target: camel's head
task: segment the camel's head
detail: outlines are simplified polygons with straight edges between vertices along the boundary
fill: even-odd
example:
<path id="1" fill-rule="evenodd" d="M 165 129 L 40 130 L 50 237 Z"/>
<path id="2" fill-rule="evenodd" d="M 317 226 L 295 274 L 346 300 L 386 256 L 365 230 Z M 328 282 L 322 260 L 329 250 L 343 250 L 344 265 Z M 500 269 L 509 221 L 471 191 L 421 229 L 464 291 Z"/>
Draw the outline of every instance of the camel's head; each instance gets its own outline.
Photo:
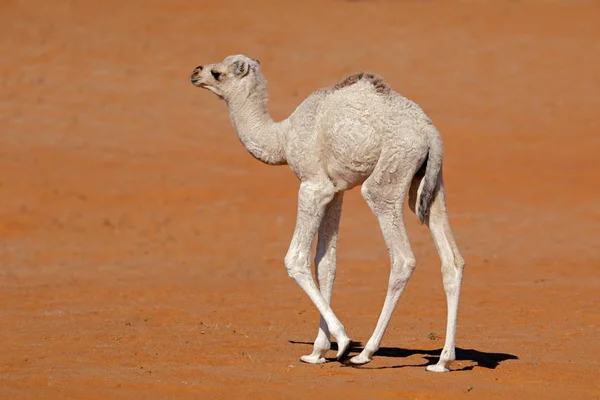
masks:
<path id="1" fill-rule="evenodd" d="M 227 100 L 240 95 L 246 98 L 251 91 L 255 88 L 258 83 L 265 82 L 260 72 L 260 65 L 259 61 L 243 55 L 232 55 L 227 57 L 221 62 L 214 64 L 201 65 L 195 68 L 191 75 L 190 80 L 192 84 L 198 87 L 207 89 L 216 94 L 219 98 Z"/>

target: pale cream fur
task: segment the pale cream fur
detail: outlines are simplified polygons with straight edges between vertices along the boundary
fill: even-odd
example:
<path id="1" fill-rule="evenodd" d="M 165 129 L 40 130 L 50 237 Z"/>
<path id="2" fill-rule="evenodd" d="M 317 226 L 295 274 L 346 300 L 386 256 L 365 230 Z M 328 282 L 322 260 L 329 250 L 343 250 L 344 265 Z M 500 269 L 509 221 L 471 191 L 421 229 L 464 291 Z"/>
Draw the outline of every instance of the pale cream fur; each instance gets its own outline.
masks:
<path id="1" fill-rule="evenodd" d="M 316 91 L 303 101 L 288 118 L 275 123 L 268 114 L 266 84 L 259 62 L 243 55 L 232 55 L 218 63 L 199 66 L 193 72 L 190 79 L 193 84 L 211 91 L 227 103 L 233 125 L 241 142 L 255 158 L 269 165 L 289 165 L 300 181 L 296 226 L 285 260 L 287 272 L 309 296 L 321 315 L 319 330 L 312 354 L 300 357 L 306 363 L 322 363 L 331 345 L 330 334 L 338 343 L 338 359 L 344 358 L 351 348 L 351 341 L 330 305 L 336 266 L 336 245 L 344 191 L 361 185 L 361 194 L 377 218 L 390 254 L 391 269 L 385 302 L 374 332 L 361 353 L 350 360 L 353 364 L 364 364 L 370 361 L 380 345 L 393 311 L 416 264 L 405 229 L 403 217 L 403 203 L 408 194 L 410 207 L 430 229 L 442 263 L 442 273 L 448 308 L 446 340 L 438 363 L 427 367 L 429 371 L 444 372 L 455 358 L 455 338 L 458 303 L 464 263 L 450 229 L 446 208 L 442 172 L 442 140 L 432 122 L 418 105 L 395 92 L 378 76 L 364 73 L 352 75 L 334 86 Z M 318 232 L 316 259 L 318 287 L 313 279 L 310 269 L 311 245 Z"/>

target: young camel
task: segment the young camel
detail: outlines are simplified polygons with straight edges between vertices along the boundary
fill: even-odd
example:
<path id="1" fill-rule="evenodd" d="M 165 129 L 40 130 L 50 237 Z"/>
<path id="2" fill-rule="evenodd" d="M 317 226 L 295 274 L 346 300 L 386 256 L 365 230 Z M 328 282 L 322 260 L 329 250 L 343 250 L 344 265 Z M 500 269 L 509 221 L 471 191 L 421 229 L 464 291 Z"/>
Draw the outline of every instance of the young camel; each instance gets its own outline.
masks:
<path id="1" fill-rule="evenodd" d="M 408 193 L 410 208 L 430 230 L 442 263 L 443 283 L 447 299 L 447 328 L 445 342 L 438 364 L 426 367 L 428 371 L 447 372 L 449 364 L 455 359 L 455 336 L 458 304 L 464 264 L 451 231 L 446 210 L 442 170 L 443 145 L 439 133 L 425 113 L 418 105 L 395 92 L 378 76 L 365 73 L 351 75 L 336 85 L 311 93 L 288 118 L 275 123 L 268 114 L 266 84 L 258 61 L 242 55 L 231 55 L 219 63 L 197 66 L 191 75 L 191 83 L 212 92 L 227 103 L 231 120 L 241 142 L 253 157 L 269 165 L 289 165 L 300 180 L 296 226 L 285 260 L 286 271 L 308 295 L 320 313 L 320 323 L 312 354 L 300 357 L 306 363 L 323 363 L 331 345 L 330 334 L 336 339 L 338 346 L 337 359 L 343 359 L 350 350 L 351 340 L 330 306 L 336 266 L 336 245 L 344 191 L 361 184 L 361 194 L 377 218 L 389 251 L 391 267 L 386 298 L 374 332 L 361 353 L 349 361 L 355 365 L 368 363 L 378 349 L 397 302 L 416 264 L 406 232 L 403 219 L 403 203 Z M 310 268 L 311 245 L 318 231 L 318 238 L 315 262 L 318 287 L 313 279 Z"/>

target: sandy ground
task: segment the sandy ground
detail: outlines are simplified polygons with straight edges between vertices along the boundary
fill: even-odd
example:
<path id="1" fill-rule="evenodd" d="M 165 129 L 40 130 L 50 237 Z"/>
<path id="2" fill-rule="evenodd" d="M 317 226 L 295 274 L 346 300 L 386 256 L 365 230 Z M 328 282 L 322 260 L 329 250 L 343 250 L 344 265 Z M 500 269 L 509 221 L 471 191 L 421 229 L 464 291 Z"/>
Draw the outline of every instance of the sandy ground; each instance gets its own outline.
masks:
<path id="1" fill-rule="evenodd" d="M 0 399 L 153 399 L 182 398 L 214 399 L 399 398 L 415 399 L 600 398 L 599 223 L 600 4 L 589 1 L 427 2 L 406 1 L 206 2 L 162 1 L 3 1 L 0 7 Z M 302 364 L 297 357 L 310 352 L 319 316 L 307 297 L 287 276 L 283 263 L 295 219 L 297 180 L 287 167 L 267 167 L 252 159 L 238 142 L 223 103 L 188 83 L 193 67 L 239 52 L 259 58 L 269 82 L 271 114 L 284 119 L 312 90 L 333 84 L 349 73 L 368 69 L 380 73 L 398 91 L 422 105 L 441 130 L 445 143 L 445 176 L 452 227 L 467 264 L 459 316 L 457 360 L 448 374 L 427 373 L 424 366 L 435 361 L 444 341 L 445 305 L 437 255 L 427 230 L 409 213 L 407 223 L 418 266 L 399 304 L 382 346 L 372 363 L 357 369 L 333 361 L 320 366 Z M 333 306 L 352 338 L 366 343 L 375 325 L 387 285 L 388 257 L 377 223 L 356 189 L 345 196 Z"/>

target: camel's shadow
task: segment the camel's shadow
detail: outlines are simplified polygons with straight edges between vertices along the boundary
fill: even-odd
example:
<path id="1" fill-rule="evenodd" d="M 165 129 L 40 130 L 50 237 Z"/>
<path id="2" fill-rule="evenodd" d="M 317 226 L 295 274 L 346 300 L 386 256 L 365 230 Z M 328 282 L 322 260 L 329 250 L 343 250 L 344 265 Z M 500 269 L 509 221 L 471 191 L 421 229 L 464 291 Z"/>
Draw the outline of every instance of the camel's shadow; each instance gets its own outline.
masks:
<path id="1" fill-rule="evenodd" d="M 456 369 L 452 368 L 453 371 L 466 371 L 471 370 L 476 367 L 480 367 L 490 369 L 494 369 L 502 362 L 508 360 L 517 360 L 518 356 L 506 353 L 499 353 L 483 352 L 472 349 L 468 349 L 456 348 L 456 361 L 470 361 L 477 364 L 471 365 Z M 357 366 L 358 368 L 367 369 L 382 369 L 412 367 L 423 367 L 434 364 L 438 361 L 442 349 L 429 350 L 417 349 L 407 349 L 388 347 L 382 347 L 373 355 L 376 357 L 386 357 L 403 358 L 415 355 L 423 355 L 426 362 L 422 364 L 412 365 L 403 365 L 376 367 L 369 367 L 368 364 L 364 366 Z M 354 342 L 350 353 L 357 353 L 363 350 L 361 342 Z M 289 343 L 307 345 L 313 345 L 313 342 L 306 342 L 289 340 Z M 337 343 L 332 343 L 331 350 L 337 351 Z M 352 364 L 342 361 L 344 365 L 352 366 Z M 335 361 L 335 358 L 328 358 L 327 361 Z M 349 360 L 348 356 L 345 361 Z"/>

